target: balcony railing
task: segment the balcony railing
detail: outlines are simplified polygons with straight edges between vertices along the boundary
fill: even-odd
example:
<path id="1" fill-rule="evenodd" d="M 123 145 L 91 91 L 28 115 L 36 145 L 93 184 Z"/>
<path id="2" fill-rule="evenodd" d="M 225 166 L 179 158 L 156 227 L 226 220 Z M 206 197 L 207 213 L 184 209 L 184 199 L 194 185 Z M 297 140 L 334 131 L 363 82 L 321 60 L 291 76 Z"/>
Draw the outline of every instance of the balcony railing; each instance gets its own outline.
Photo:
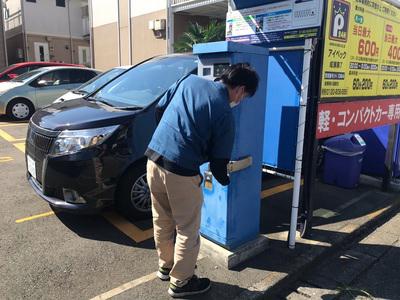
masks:
<path id="1" fill-rule="evenodd" d="M 7 31 L 22 25 L 22 15 L 21 11 L 19 11 L 15 13 L 10 15 L 9 17 L 5 19 L 5 30 Z"/>

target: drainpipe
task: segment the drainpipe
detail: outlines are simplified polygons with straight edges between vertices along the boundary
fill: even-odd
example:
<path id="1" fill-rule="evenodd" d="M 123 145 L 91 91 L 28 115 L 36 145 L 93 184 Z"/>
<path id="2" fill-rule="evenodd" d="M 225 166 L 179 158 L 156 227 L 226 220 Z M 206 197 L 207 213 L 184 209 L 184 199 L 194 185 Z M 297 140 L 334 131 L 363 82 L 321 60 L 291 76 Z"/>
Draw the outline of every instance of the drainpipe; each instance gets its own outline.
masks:
<path id="1" fill-rule="evenodd" d="M 117 37 L 117 42 L 118 60 L 118 65 L 121 66 L 121 41 L 120 24 L 120 5 L 119 0 L 117 0 L 117 28 L 118 32 Z"/>
<path id="2" fill-rule="evenodd" d="M 168 23 L 166 35 L 167 35 L 167 54 L 175 53 L 174 52 L 174 47 L 173 49 L 174 39 L 174 14 L 173 9 L 171 5 L 172 0 L 168 0 L 167 5 L 167 25 Z"/>
<path id="3" fill-rule="evenodd" d="M 21 13 L 22 29 L 23 39 L 24 53 L 24 57 L 25 61 L 29 61 L 28 43 L 26 31 L 26 26 L 24 8 L 24 1 L 21 0 Z"/>
<path id="4" fill-rule="evenodd" d="M 128 25 L 129 27 L 128 32 L 129 36 L 128 36 L 129 54 L 129 64 L 132 65 L 132 30 L 131 13 L 131 0 L 128 0 Z"/>
<path id="5" fill-rule="evenodd" d="M 67 5 L 68 17 L 68 25 L 70 41 L 70 55 L 71 63 L 74 63 L 73 55 L 72 40 L 71 30 L 70 11 L 70 2 L 72 0 L 69 0 L 68 2 L 67 0 L 68 6 Z"/>
<path id="6" fill-rule="evenodd" d="M 94 68 L 94 59 L 93 34 L 93 11 L 92 0 L 90 0 L 88 1 L 89 19 L 89 33 L 90 51 L 90 62 L 91 68 Z"/>
<path id="7" fill-rule="evenodd" d="M 3 21 L 2 32 L 4 43 L 4 51 L 5 57 L 4 55 L 5 61 L 5 66 L 8 66 L 8 62 L 7 45 L 5 31 L 5 26 L 4 9 L 6 8 L 6 4 L 2 0 L 1 3 L 1 17 Z"/>

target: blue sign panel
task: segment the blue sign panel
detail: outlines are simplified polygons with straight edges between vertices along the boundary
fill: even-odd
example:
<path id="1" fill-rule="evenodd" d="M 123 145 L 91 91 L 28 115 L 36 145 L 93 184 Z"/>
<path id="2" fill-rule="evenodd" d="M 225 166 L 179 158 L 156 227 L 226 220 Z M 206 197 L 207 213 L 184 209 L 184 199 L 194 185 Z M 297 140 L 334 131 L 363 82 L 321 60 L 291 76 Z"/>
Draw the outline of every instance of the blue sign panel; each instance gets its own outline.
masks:
<path id="1" fill-rule="evenodd" d="M 266 43 L 304 39 L 318 36 L 320 33 L 320 29 L 323 11 L 323 0 L 290 0 L 269 4 L 228 12 L 226 24 L 226 40 L 251 44 Z"/>

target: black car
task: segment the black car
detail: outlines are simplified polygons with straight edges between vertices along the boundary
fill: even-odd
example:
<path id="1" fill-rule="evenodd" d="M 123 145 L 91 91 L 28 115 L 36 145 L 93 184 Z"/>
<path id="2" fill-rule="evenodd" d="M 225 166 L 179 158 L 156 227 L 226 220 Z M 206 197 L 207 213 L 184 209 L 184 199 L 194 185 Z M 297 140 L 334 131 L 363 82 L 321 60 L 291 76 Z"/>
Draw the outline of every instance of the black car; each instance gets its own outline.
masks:
<path id="1" fill-rule="evenodd" d="M 185 75 L 197 73 L 197 57 L 190 55 L 171 55 L 153 58 L 138 65 L 111 81 L 94 93 L 83 98 L 54 104 L 36 112 L 30 120 L 26 141 L 26 161 L 28 181 L 36 192 L 53 207 L 60 210 L 88 213 L 96 212 L 106 206 L 114 204 L 127 216 L 135 218 L 148 217 L 151 213 L 151 204 L 149 191 L 146 180 L 146 160 L 144 153 L 156 126 L 154 109 L 157 102 L 171 85 Z"/>

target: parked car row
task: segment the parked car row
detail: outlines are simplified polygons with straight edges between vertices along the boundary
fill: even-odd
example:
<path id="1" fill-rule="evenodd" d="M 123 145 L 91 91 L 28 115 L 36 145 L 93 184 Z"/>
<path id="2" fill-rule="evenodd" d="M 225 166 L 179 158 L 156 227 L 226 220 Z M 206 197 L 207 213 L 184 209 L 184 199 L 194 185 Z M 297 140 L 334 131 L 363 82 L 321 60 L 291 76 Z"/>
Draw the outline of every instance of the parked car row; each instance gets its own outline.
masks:
<path id="1" fill-rule="evenodd" d="M 92 69 L 76 67 L 45 67 L 39 69 L 27 72 L 7 82 L 0 83 L 0 114 L 5 114 L 15 120 L 25 120 L 31 117 L 35 110 L 51 103 L 58 97 L 64 94 L 68 91 L 76 88 L 99 74 L 100 72 Z"/>
<path id="2" fill-rule="evenodd" d="M 156 104 L 170 86 L 185 75 L 197 73 L 197 57 L 192 55 L 168 55 L 154 58 L 128 69 L 117 68 L 95 78 L 73 92 L 59 98 L 56 102 L 37 111 L 30 120 L 26 140 L 26 161 L 28 181 L 36 192 L 53 207 L 61 210 L 90 213 L 99 211 L 103 207 L 115 204 L 120 211 L 127 216 L 136 219 L 150 216 L 151 210 L 150 194 L 146 180 L 146 160 L 144 153 L 156 126 L 154 111 Z M 39 82 L 41 77 L 36 75 L 34 81 Z M 23 116 L 30 116 L 25 110 Z"/>

